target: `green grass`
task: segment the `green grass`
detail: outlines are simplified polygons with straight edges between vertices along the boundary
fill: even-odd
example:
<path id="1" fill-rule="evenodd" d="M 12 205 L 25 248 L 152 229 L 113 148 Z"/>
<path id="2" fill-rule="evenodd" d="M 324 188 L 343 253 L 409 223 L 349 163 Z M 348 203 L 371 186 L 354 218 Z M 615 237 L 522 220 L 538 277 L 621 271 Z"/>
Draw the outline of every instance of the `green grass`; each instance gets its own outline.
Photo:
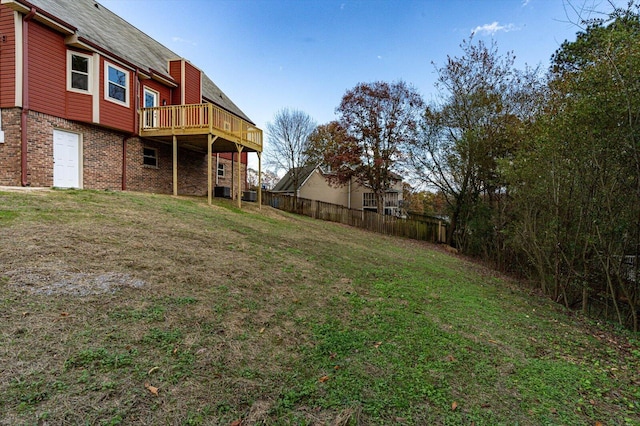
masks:
<path id="1" fill-rule="evenodd" d="M 431 245 L 390 238 L 247 204 L 241 211 L 225 200 L 208 207 L 203 199 L 128 193 L 59 190 L 40 194 L 0 193 L 0 375 L 0 424 L 228 424 L 241 419 L 246 424 L 290 424 L 595 425 L 640 425 L 640 339 L 637 334 L 583 319 L 528 291 L 527 287 L 462 258 L 449 256 Z M 75 295 L 58 291 L 69 286 L 106 291 Z M 105 276 L 121 278 L 105 288 Z M 151 394 L 148 386 L 159 388 L 158 395 Z"/>

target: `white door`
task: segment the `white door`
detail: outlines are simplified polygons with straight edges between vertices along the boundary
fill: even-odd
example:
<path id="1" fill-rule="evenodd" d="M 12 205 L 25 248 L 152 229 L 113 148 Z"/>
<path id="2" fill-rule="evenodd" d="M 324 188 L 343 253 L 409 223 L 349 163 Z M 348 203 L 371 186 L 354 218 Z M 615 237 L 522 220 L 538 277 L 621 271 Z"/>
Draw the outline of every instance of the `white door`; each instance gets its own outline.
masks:
<path id="1" fill-rule="evenodd" d="M 159 93 L 145 87 L 144 90 L 144 108 L 153 108 L 158 106 Z M 157 110 L 152 110 L 150 111 L 146 110 L 144 117 L 144 124 L 145 128 L 150 128 L 157 127 Z"/>
<path id="2" fill-rule="evenodd" d="M 53 186 L 64 188 L 81 188 L 80 138 L 79 134 L 58 130 L 54 130 L 53 139 L 53 156 L 54 160 L 53 181 Z"/>

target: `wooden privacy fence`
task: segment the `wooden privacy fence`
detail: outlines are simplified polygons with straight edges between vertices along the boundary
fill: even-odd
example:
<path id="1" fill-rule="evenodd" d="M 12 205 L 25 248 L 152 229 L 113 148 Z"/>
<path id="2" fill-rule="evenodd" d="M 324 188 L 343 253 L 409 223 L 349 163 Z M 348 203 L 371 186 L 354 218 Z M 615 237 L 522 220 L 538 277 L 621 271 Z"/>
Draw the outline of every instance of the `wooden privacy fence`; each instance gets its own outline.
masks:
<path id="1" fill-rule="evenodd" d="M 281 194 L 263 191 L 262 196 L 262 204 L 288 212 L 295 213 L 322 220 L 336 222 L 383 234 L 437 243 L 446 243 L 448 227 L 447 223 L 440 220 L 412 220 L 386 215 L 381 215 L 375 212 L 351 209 L 338 205 L 309 199 L 297 198 L 297 207 L 294 203 L 294 198 L 290 195 Z"/>

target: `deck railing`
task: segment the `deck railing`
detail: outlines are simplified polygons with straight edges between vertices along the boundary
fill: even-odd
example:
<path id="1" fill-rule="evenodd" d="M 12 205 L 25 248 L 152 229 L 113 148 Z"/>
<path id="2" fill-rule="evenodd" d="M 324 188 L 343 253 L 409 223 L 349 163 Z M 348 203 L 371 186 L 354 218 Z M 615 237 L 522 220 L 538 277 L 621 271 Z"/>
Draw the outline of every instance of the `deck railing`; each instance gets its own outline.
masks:
<path id="1" fill-rule="evenodd" d="M 163 106 L 141 109 L 140 126 L 140 135 L 148 136 L 213 133 L 256 149 L 262 152 L 262 131 L 250 123 L 210 103 L 196 104 Z"/>

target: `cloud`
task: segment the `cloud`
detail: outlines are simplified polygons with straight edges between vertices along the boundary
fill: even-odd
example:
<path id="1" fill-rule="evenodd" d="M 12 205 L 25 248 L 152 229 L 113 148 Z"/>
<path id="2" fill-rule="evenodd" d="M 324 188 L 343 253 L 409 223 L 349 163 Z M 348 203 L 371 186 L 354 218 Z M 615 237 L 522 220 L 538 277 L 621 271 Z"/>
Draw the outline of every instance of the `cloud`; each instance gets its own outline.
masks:
<path id="1" fill-rule="evenodd" d="M 522 7 L 526 7 L 531 1 L 532 0 L 522 0 Z"/>
<path id="2" fill-rule="evenodd" d="M 476 34 L 480 34 L 493 35 L 498 32 L 503 31 L 501 32 L 506 32 L 515 31 L 519 29 L 514 24 L 500 25 L 496 20 L 490 24 L 485 24 L 477 27 L 472 30 L 472 33 Z"/>
<path id="3" fill-rule="evenodd" d="M 189 44 L 193 46 L 197 46 L 197 43 L 193 41 L 185 39 L 180 37 L 175 36 L 171 38 L 174 43 L 178 43 Z"/>

